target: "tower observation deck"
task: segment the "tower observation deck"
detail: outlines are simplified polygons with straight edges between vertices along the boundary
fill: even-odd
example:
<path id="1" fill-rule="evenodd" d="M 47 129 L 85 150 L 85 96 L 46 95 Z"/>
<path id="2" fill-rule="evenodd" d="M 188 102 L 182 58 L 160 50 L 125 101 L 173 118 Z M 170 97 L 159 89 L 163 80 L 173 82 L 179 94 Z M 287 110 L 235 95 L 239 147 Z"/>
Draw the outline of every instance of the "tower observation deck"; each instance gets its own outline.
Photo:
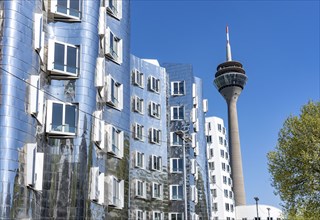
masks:
<path id="1" fill-rule="evenodd" d="M 234 197 L 236 206 L 242 205 L 246 205 L 246 201 L 244 185 L 244 180 L 242 166 L 242 162 L 240 142 L 238 122 L 237 109 L 237 101 L 239 96 L 244 88 L 247 81 L 247 77 L 241 63 L 237 61 L 232 60 L 231 52 L 231 48 L 229 40 L 229 32 L 227 26 L 226 30 L 227 40 L 227 45 L 226 49 L 227 53 L 227 61 L 218 65 L 216 74 L 215 75 L 214 83 L 220 94 L 223 96 L 227 103 L 228 109 L 228 120 L 229 142 L 229 149 L 231 161 L 230 160 L 231 168 L 231 174 L 233 181 L 233 185 Z"/>

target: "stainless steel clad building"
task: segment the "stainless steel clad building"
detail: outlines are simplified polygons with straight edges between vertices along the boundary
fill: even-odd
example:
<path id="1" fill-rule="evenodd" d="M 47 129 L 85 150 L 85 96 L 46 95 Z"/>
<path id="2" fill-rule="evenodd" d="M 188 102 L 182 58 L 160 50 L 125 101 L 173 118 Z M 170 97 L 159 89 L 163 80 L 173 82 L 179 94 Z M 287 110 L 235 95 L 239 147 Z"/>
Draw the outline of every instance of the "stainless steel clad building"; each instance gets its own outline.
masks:
<path id="1" fill-rule="evenodd" d="M 130 89 L 129 84 L 129 32 L 130 28 L 129 11 L 129 1 L 53 0 L 42 0 L 24 1 L 0 1 L 0 12 L 1 37 L 0 46 L 1 55 L 0 84 L 0 142 L 1 146 L 0 167 L 0 218 L 32 218 L 36 219 L 55 218 L 92 218 L 96 219 L 117 216 L 127 218 L 127 204 L 129 153 L 129 123 L 130 107 L 123 104 L 129 102 Z"/>

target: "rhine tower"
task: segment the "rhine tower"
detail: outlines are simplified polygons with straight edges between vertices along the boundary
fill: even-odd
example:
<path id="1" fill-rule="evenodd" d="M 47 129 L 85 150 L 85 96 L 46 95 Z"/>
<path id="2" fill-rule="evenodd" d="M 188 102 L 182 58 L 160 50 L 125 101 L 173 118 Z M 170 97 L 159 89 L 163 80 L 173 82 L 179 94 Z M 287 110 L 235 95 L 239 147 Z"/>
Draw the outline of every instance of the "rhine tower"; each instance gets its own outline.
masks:
<path id="1" fill-rule="evenodd" d="M 236 61 L 232 60 L 231 52 L 231 48 L 229 40 L 229 36 L 228 25 L 226 28 L 227 43 L 226 48 L 226 57 L 227 61 L 218 65 L 216 74 L 215 75 L 214 83 L 220 94 L 223 96 L 227 103 L 228 109 L 228 119 L 229 141 L 229 149 L 231 161 L 230 160 L 233 183 L 233 187 L 235 203 L 236 206 L 245 205 L 246 201 L 244 185 L 244 180 L 242 168 L 242 163 L 240 142 L 239 133 L 238 123 L 237 108 L 237 102 L 238 98 L 245 86 L 247 79 L 245 72 L 241 63 Z"/>

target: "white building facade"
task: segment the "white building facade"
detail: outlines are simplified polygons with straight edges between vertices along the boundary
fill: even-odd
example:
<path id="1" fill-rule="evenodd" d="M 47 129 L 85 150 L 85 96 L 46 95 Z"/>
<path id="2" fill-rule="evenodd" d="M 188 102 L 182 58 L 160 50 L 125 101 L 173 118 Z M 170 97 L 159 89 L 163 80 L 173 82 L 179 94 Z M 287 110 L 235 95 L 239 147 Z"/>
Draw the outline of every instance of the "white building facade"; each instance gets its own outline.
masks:
<path id="1" fill-rule="evenodd" d="M 208 172 L 210 191 L 210 200 L 211 210 L 210 208 L 211 215 L 211 219 L 216 220 L 220 219 L 231 220 L 235 220 L 235 212 L 234 195 L 232 189 L 231 169 L 229 155 L 229 148 L 227 138 L 227 132 L 222 119 L 217 117 L 206 117 L 205 122 L 206 122 L 205 129 L 207 140 L 207 150 Z"/>

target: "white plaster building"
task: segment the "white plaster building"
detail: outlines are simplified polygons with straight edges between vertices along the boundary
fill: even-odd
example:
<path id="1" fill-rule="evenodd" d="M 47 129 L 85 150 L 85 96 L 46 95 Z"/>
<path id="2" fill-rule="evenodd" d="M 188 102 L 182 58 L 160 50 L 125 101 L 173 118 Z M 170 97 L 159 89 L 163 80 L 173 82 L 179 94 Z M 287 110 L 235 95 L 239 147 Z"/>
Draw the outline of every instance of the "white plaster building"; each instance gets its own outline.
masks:
<path id="1" fill-rule="evenodd" d="M 259 220 L 278 220 L 283 219 L 282 212 L 281 210 L 275 207 L 267 205 L 259 204 L 258 207 L 258 214 Z M 257 218 L 257 206 L 255 205 L 248 205 L 244 206 L 237 206 L 235 207 L 236 215 L 236 219 L 239 220 L 256 220 Z"/>
<path id="2" fill-rule="evenodd" d="M 205 129 L 207 140 L 207 150 L 208 172 L 209 181 L 210 189 L 210 205 L 211 219 L 216 220 L 220 219 L 231 220 L 235 220 L 235 210 L 234 195 L 232 190 L 231 167 L 229 163 L 230 160 L 229 155 L 229 148 L 227 138 L 227 132 L 222 119 L 217 117 L 206 117 L 205 121 L 206 123 Z"/>

